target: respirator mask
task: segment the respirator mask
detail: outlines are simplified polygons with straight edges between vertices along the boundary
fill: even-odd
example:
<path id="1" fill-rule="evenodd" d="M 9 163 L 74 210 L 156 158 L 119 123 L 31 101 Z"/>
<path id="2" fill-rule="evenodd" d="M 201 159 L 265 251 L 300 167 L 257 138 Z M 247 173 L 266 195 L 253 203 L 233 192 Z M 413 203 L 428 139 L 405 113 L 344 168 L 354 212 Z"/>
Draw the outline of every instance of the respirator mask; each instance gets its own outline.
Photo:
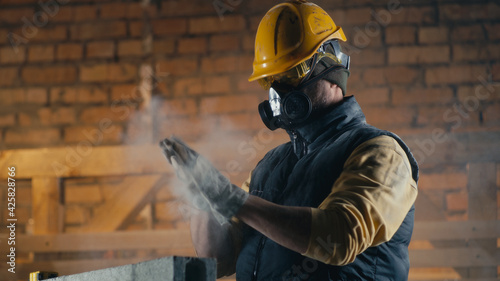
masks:
<path id="1" fill-rule="evenodd" d="M 312 110 L 312 103 L 309 97 L 304 91 L 306 87 L 323 78 L 331 72 L 341 68 L 348 71 L 350 62 L 350 57 L 343 53 L 337 40 L 331 40 L 324 43 L 317 51 L 312 58 L 303 62 L 291 69 L 283 73 L 263 78 L 258 81 L 264 88 L 269 90 L 269 99 L 259 104 L 259 113 L 264 124 L 271 130 L 282 128 L 287 130 L 295 127 L 305 122 L 311 114 Z M 327 58 L 333 60 L 333 64 L 311 78 L 317 63 Z M 345 81 L 342 90 L 345 91 Z"/>

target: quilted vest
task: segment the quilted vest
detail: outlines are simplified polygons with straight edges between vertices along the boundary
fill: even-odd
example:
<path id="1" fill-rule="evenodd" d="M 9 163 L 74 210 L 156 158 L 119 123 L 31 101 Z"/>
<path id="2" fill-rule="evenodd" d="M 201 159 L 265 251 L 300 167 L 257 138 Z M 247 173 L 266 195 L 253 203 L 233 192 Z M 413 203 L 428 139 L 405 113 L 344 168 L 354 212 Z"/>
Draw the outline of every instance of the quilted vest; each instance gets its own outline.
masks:
<path id="1" fill-rule="evenodd" d="M 249 193 L 278 204 L 292 206 L 317 207 L 327 197 L 340 174 L 344 163 L 356 147 L 362 143 L 377 136 L 388 135 L 397 140 L 407 154 L 411 165 L 413 178 L 418 182 L 418 166 L 409 149 L 397 135 L 381 130 L 367 124 L 364 115 L 354 97 L 345 97 L 343 102 L 322 117 L 294 131 L 289 131 L 292 141 L 281 145 L 270 151 L 257 165 L 252 174 Z M 412 235 L 414 216 L 414 207 L 413 205 L 400 227 L 391 240 L 375 247 L 371 247 L 356 257 L 354 262 L 344 266 L 332 266 L 309 258 L 281 246 L 248 226 L 244 226 L 242 247 L 236 264 L 236 277 L 237 281 L 312 280 L 343 280 L 348 281 L 391 280 L 398 281 L 407 280 L 409 267 L 408 246 Z"/>

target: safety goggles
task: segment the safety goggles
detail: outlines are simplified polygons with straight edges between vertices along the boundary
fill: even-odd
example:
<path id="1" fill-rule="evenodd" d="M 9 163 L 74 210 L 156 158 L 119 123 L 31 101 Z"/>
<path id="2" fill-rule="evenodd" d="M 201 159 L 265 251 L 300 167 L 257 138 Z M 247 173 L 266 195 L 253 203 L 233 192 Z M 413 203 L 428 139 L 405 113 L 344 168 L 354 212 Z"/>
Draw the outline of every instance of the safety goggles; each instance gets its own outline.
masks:
<path id="1" fill-rule="evenodd" d="M 318 50 L 313 57 L 301 63 L 289 70 L 278 74 L 262 78 L 258 80 L 259 84 L 266 90 L 269 90 L 273 84 L 286 85 L 290 87 L 296 88 L 302 83 L 308 80 L 315 67 L 322 59 L 329 58 L 339 65 L 349 70 L 350 57 L 343 53 L 337 40 L 331 40 L 324 43 Z M 334 54 L 325 51 L 329 45 L 333 48 Z"/>

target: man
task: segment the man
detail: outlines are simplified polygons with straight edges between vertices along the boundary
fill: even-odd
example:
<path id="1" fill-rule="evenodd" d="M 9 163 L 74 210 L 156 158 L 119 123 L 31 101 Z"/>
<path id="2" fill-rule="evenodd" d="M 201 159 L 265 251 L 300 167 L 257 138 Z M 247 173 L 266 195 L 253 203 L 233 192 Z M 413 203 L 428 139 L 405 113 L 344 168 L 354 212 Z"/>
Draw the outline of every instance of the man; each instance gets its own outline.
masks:
<path id="1" fill-rule="evenodd" d="M 345 97 L 347 79 L 349 75 L 349 57 L 341 52 L 338 40 L 346 41 L 344 33 L 319 6 L 304 1 L 290 1 L 273 7 L 261 21 L 256 35 L 254 71 L 249 80 L 258 80 L 269 92 L 269 100 L 259 105 L 259 111 L 264 122 L 270 129 L 283 128 L 290 134 L 291 141 L 272 150 L 259 162 L 242 188 L 233 185 L 206 160 L 175 137 L 161 142 L 161 146 L 180 179 L 186 183 L 187 199 L 201 211 L 192 218 L 192 237 L 198 256 L 217 257 L 219 277 L 235 273 L 238 280 L 407 280 L 409 267 L 408 248 L 413 227 L 414 202 L 417 194 L 418 167 L 406 145 L 395 135 L 366 124 L 363 114 L 353 96 Z"/>

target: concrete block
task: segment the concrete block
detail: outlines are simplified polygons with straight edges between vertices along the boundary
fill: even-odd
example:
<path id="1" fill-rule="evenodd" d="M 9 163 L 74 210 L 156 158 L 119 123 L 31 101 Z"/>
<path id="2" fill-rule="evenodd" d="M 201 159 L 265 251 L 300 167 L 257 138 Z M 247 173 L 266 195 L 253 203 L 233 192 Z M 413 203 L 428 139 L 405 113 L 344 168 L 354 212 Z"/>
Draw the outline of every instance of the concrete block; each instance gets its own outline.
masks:
<path id="1" fill-rule="evenodd" d="M 139 263 L 109 268 L 72 275 L 63 276 L 47 280 L 56 281 L 145 281 L 149 281 L 153 280 L 162 281 L 216 281 L 216 259 L 171 256 Z"/>

